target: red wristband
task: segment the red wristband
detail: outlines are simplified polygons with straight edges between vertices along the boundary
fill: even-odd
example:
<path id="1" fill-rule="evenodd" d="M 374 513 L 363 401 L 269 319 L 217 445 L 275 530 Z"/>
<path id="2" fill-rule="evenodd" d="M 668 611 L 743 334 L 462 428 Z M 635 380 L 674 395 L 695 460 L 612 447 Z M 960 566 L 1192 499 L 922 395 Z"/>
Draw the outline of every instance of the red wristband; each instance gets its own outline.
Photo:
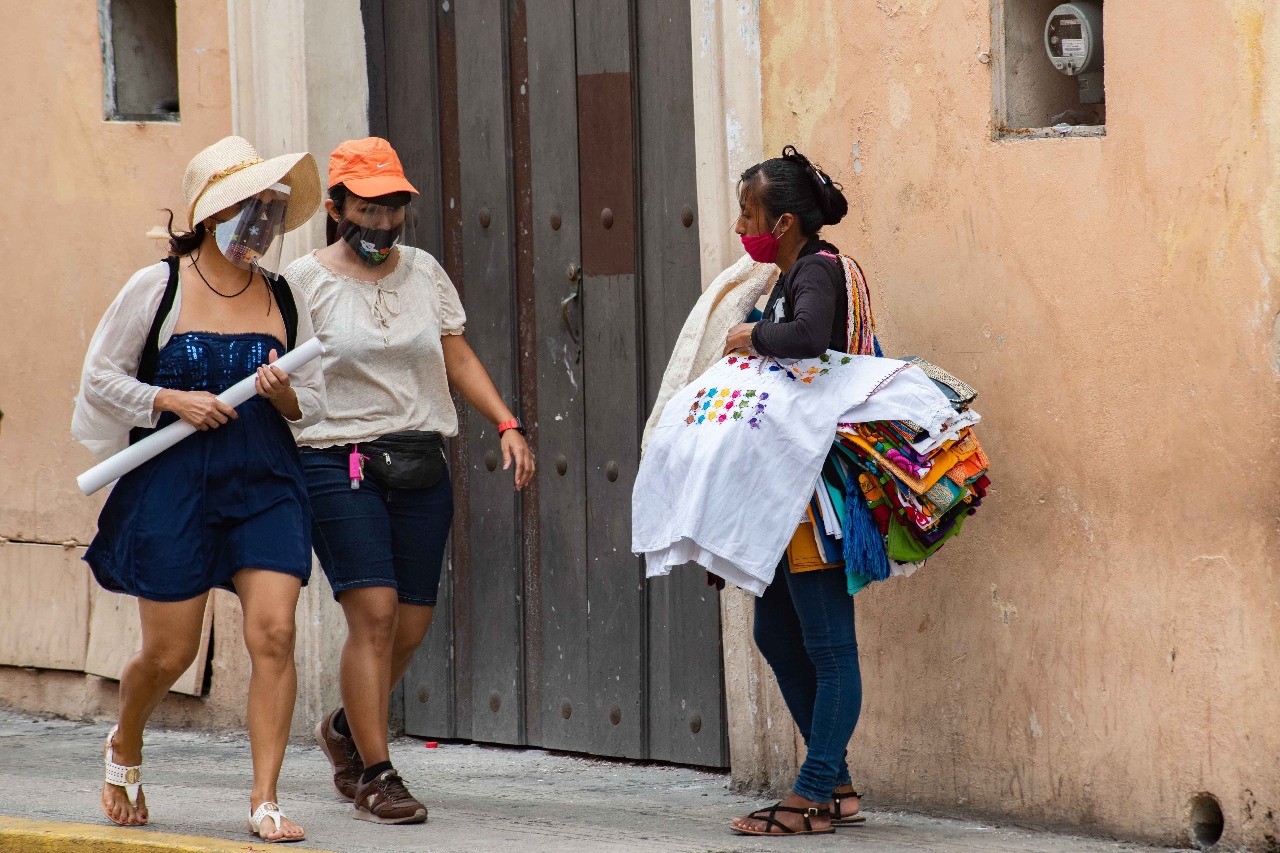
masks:
<path id="1" fill-rule="evenodd" d="M 498 423 L 497 429 L 500 436 L 506 431 L 510 429 L 519 429 L 520 425 L 520 422 L 518 418 L 514 418 L 499 424 Z"/>

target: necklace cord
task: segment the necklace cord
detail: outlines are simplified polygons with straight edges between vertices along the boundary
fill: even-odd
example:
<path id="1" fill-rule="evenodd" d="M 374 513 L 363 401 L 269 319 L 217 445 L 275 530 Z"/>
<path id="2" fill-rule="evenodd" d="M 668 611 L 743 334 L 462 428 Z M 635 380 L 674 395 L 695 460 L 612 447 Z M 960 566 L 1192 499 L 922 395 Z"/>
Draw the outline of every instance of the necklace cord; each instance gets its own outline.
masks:
<path id="1" fill-rule="evenodd" d="M 251 285 L 253 280 L 253 272 L 252 267 L 249 271 L 249 277 L 244 287 L 239 291 L 234 294 L 224 294 L 212 286 L 202 272 L 198 269 L 197 258 L 192 257 L 192 266 L 202 280 L 211 291 L 220 297 L 229 299 L 238 297 L 247 291 Z M 270 303 L 268 306 L 268 315 L 270 311 Z"/>

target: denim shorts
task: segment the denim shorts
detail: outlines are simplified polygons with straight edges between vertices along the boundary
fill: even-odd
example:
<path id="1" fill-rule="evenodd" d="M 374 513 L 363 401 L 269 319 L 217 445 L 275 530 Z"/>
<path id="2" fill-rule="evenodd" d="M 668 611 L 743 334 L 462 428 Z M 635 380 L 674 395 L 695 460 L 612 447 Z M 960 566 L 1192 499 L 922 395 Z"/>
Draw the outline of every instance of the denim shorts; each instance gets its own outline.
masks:
<path id="1" fill-rule="evenodd" d="M 435 606 L 445 553 L 453 515 L 453 491 L 447 469 L 437 485 L 424 489 L 383 489 L 366 477 L 358 490 L 350 487 L 347 452 L 301 447 L 301 454 L 312 511 L 312 545 L 336 597 L 348 589 L 381 585 L 396 589 L 400 603 Z"/>

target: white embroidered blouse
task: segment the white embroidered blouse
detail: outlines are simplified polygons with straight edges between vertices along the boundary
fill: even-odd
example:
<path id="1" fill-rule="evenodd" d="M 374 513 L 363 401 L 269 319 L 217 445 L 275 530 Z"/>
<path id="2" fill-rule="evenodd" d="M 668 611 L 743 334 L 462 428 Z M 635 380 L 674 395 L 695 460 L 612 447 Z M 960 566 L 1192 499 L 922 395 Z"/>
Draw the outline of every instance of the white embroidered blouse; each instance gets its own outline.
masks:
<path id="1" fill-rule="evenodd" d="M 464 334 L 466 318 L 458 293 L 443 268 L 427 251 L 401 245 L 395 269 L 375 283 L 349 278 L 326 268 L 312 253 L 295 260 L 284 273 L 306 296 L 316 331 L 326 350 L 323 362 L 328 401 L 327 418 L 297 433 L 299 444 L 317 448 L 368 441 L 395 432 L 410 430 L 434 431 L 446 436 L 457 435 L 458 423 L 445 372 L 442 336 Z"/>
<path id="2" fill-rule="evenodd" d="M 169 266 L 162 262 L 135 272 L 111 304 L 98 324 L 85 358 L 71 429 L 73 438 L 90 449 L 98 459 L 105 459 L 127 446 L 129 433 L 133 427 L 155 428 L 161 414 L 152 409 L 159 387 L 141 382 L 136 378 L 141 354 L 168 282 Z M 301 367 L 290 379 L 303 417 L 290 423 L 296 429 L 319 421 L 325 413 L 325 387 L 319 359 Z M 301 344 L 315 335 L 303 294 L 290 282 L 299 317 L 296 342 Z M 158 343 L 161 350 L 170 339 L 181 311 L 183 288 L 179 287 L 174 303 L 161 328 Z"/>

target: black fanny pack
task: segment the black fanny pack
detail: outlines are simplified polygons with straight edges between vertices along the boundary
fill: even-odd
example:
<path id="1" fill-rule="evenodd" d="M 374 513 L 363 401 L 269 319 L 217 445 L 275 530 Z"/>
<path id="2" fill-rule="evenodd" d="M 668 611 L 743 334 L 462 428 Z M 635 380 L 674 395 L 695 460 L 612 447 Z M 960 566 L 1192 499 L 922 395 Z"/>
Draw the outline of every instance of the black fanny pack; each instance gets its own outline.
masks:
<path id="1" fill-rule="evenodd" d="M 359 452 L 367 458 L 363 467 L 364 474 L 384 489 L 421 489 L 434 487 L 446 472 L 446 465 L 442 437 L 438 432 L 406 431 L 388 435 L 359 445 Z"/>

